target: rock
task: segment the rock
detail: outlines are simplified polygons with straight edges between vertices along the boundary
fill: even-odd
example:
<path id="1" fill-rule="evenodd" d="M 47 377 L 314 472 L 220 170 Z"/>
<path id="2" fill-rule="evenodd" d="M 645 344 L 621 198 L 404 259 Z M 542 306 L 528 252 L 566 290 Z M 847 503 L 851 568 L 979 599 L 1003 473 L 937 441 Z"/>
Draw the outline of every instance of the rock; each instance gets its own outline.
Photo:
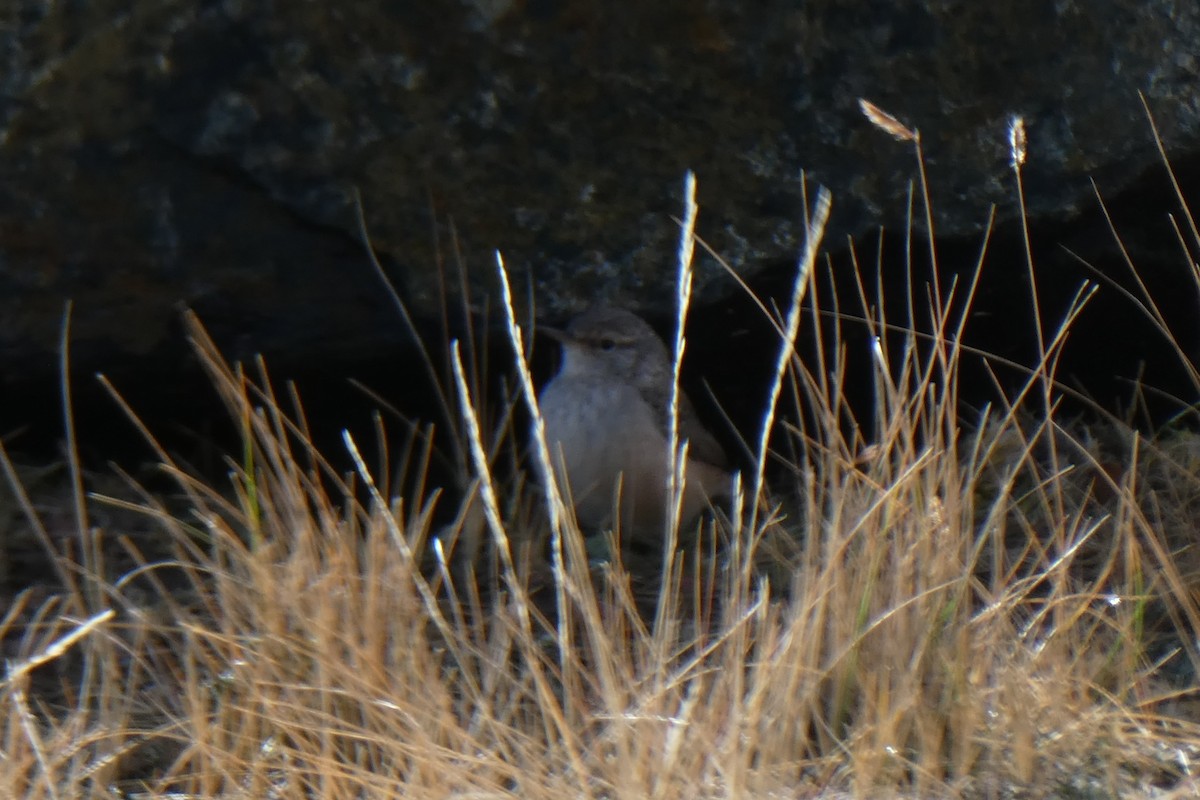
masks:
<path id="1" fill-rule="evenodd" d="M 531 286 L 540 311 L 560 315 L 599 295 L 653 315 L 671 307 L 683 173 L 691 168 L 699 175 L 700 233 L 739 273 L 792 257 L 800 245 L 805 174 L 835 194 L 830 243 L 905 224 L 906 192 L 916 173 L 913 150 L 870 125 L 858 110 L 864 96 L 920 132 L 941 236 L 977 235 L 994 203 L 1004 219 L 1016 213 L 1007 137 L 1009 117 L 1022 114 L 1029 130 L 1028 205 L 1033 220 L 1068 218 L 1095 204 L 1090 178 L 1115 193 L 1160 163 L 1137 92 L 1143 92 L 1171 151 L 1186 159 L 1200 150 L 1199 7 L 1169 2 L 858 2 L 759 3 L 489 1 L 412 3 L 262 3 L 167 0 L 83 3 L 12 0 L 0 41 L 0 384 L 52 371 L 64 300 L 74 299 L 75 359 L 81 365 L 174 352 L 178 308 L 196 307 L 220 341 L 307 358 L 332 358 L 404 338 L 401 326 L 359 243 L 353 193 L 360 191 L 372 242 L 413 309 L 432 317 L 444 283 L 436 266 L 462 251 L 476 303 L 495 296 L 492 250 L 503 251 L 519 294 Z M 698 274 L 705 298 L 719 297 L 733 286 L 709 257 Z"/>

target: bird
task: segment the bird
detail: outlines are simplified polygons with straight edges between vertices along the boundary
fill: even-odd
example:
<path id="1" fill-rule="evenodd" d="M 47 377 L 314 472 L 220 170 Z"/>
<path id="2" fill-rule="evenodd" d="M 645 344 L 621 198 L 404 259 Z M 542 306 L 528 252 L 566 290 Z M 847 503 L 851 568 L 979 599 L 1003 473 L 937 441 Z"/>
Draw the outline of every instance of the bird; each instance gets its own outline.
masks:
<path id="1" fill-rule="evenodd" d="M 539 407 L 545 426 L 545 437 L 563 495 L 572 502 L 580 527 L 592 531 L 620 527 L 622 536 L 642 543 L 660 541 L 666 530 L 669 477 L 667 438 L 673 367 L 664 342 L 644 319 L 620 307 L 596 306 L 573 318 L 565 329 L 538 328 L 562 345 L 561 367 L 539 393 Z M 731 478 L 724 449 L 700 421 L 689 398 L 681 389 L 678 396 L 678 442 L 689 442 L 680 524 L 693 521 L 714 500 L 729 495 Z"/>

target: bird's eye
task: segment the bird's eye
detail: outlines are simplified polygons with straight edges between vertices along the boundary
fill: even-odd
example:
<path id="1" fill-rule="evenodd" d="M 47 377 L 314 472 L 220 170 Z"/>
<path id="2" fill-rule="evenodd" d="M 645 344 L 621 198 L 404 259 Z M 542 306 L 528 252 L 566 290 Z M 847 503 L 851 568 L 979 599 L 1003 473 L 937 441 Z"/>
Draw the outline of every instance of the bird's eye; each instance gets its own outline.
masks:
<path id="1" fill-rule="evenodd" d="M 613 339 L 609 338 L 602 338 L 599 342 L 600 348 L 605 351 L 611 351 L 616 347 L 616 343 Z"/>

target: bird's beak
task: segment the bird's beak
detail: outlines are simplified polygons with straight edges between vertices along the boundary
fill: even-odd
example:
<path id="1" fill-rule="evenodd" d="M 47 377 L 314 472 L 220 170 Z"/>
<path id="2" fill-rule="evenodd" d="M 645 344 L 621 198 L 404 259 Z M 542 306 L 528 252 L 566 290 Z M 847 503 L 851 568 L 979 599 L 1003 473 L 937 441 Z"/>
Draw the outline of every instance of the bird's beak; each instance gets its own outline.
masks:
<path id="1" fill-rule="evenodd" d="M 537 326 L 536 332 L 547 336 L 563 344 L 573 343 L 576 339 L 564 330 L 547 326 Z"/>

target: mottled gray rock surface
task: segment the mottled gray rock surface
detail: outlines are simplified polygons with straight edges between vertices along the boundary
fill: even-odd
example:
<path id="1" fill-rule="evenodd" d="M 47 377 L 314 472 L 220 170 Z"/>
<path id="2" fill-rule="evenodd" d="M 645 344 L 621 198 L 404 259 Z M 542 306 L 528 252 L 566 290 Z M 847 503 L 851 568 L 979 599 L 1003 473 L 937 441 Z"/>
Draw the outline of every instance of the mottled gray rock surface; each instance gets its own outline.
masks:
<path id="1" fill-rule="evenodd" d="M 748 272 L 797 250 L 803 171 L 835 193 L 831 241 L 903 224 L 905 193 L 915 172 L 912 150 L 866 124 L 856 104 L 864 96 L 921 131 L 943 236 L 978 232 L 991 204 L 1014 213 L 1006 134 L 1009 115 L 1022 114 L 1029 127 L 1028 200 L 1034 217 L 1068 217 L 1094 201 L 1089 177 L 1113 193 L 1158 162 L 1137 92 L 1144 92 L 1172 152 L 1184 158 L 1200 150 L 1200 6 L 1171 2 L 874 2 L 550 2 L 546 0 L 407 3 L 196 2 L 189 0 L 66 2 L 9 0 L 0 16 L 0 381 L 14 381 L 50 362 L 64 300 L 73 297 L 78 360 L 115 352 L 133 357 L 165 348 L 181 304 L 198 308 L 219 337 L 252 347 L 330 356 L 400 336 L 400 328 L 358 244 L 352 194 L 360 189 L 375 247 L 417 312 L 432 312 L 438 297 L 437 247 L 451 253 L 447 224 L 452 219 L 479 297 L 493 291 L 491 250 L 503 250 L 519 287 L 533 286 L 542 309 L 556 314 L 600 295 L 648 311 L 669 306 L 683 171 L 699 174 L 702 234 L 736 269 Z M 700 274 L 708 298 L 732 285 L 708 262 Z"/>

